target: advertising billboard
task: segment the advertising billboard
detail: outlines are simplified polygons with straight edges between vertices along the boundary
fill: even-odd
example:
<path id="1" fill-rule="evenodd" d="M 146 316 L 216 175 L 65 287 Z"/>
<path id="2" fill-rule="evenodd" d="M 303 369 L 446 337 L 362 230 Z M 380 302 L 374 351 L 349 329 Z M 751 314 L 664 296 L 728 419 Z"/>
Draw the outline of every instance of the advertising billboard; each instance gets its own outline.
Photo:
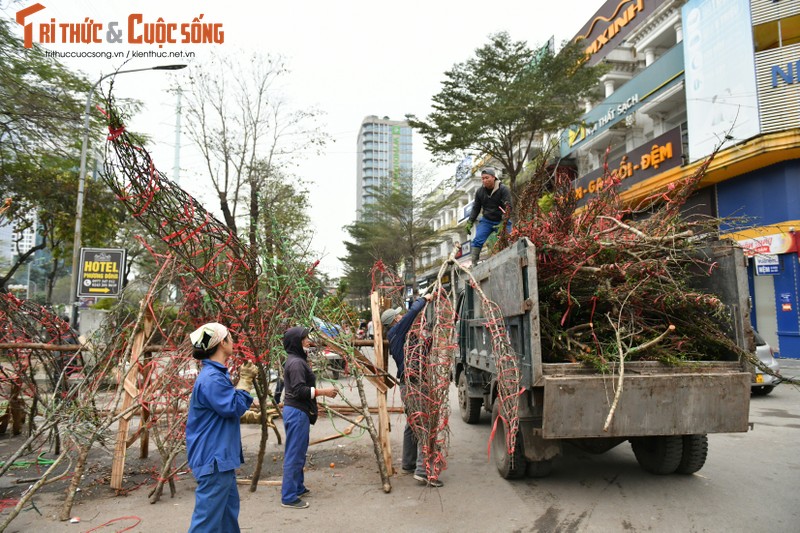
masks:
<path id="1" fill-rule="evenodd" d="M 682 9 L 689 149 L 690 162 L 710 155 L 716 147 L 737 144 L 760 133 L 750 6 L 748 0 L 726 0 L 723 10 L 718 0 L 690 0 Z"/>

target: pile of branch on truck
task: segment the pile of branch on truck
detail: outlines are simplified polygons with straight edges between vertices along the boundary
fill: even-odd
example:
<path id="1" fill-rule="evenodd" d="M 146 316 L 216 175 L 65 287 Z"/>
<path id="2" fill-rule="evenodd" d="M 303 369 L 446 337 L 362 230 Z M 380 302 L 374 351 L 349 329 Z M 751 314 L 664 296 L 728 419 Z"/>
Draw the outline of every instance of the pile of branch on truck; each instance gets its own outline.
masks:
<path id="1" fill-rule="evenodd" d="M 517 217 L 503 250 L 459 276 L 458 317 L 459 348 L 453 365 L 462 417 L 467 423 L 477 423 L 482 409 L 492 412 L 493 428 L 491 448 L 499 473 L 505 478 L 547 475 L 566 443 L 600 454 L 628 440 L 641 467 L 656 474 L 692 474 L 704 465 L 708 448 L 707 433 L 747 431 L 751 375 L 747 355 L 752 347 L 745 261 L 741 250 L 731 242 L 717 240 L 720 220 L 686 214 L 684 207 L 701 174 L 635 206 L 624 206 L 616 193 L 612 176 L 600 195 L 579 207 L 567 177 L 557 175 L 545 190 L 545 180 L 533 180 L 519 198 Z"/>

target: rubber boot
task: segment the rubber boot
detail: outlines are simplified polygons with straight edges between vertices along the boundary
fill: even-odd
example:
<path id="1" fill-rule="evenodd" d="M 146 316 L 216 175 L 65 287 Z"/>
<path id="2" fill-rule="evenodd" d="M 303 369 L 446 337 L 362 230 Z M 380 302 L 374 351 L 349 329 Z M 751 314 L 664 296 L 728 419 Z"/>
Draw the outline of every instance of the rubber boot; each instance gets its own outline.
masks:
<path id="1" fill-rule="evenodd" d="M 478 263 L 481 251 L 481 249 L 479 248 L 473 247 L 471 251 L 471 262 L 472 266 L 474 266 Z"/>

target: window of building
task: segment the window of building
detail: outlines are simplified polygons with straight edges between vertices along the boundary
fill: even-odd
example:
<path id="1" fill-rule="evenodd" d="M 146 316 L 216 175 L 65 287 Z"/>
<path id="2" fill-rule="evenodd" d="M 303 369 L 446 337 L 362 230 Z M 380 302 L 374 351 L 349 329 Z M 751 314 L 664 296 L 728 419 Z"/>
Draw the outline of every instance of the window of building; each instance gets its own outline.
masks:
<path id="1" fill-rule="evenodd" d="M 785 18 L 756 25 L 753 28 L 754 46 L 756 52 L 787 46 L 800 42 L 800 15 L 790 16 Z"/>
<path id="2" fill-rule="evenodd" d="M 781 36 L 782 46 L 788 46 L 800 42 L 800 15 L 789 17 L 781 21 Z"/>

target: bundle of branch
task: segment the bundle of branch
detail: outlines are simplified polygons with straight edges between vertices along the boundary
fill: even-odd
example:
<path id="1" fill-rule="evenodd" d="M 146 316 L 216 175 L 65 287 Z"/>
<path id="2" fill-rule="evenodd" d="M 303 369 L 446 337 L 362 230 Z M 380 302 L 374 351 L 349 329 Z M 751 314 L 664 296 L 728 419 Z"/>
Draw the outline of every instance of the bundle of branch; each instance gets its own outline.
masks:
<path id="1" fill-rule="evenodd" d="M 316 267 L 272 261 L 259 261 L 258 251 L 244 244 L 230 228 L 214 217 L 194 198 L 160 172 L 139 139 L 125 128 L 121 110 L 115 106 L 113 97 L 108 94 L 105 113 L 109 126 L 108 156 L 102 177 L 124 205 L 149 233 L 148 237 L 160 240 L 175 257 L 185 275 L 183 287 L 187 296 L 187 311 L 193 303 L 197 312 L 190 312 L 189 325 L 195 327 L 206 321 L 213 320 L 224 323 L 232 331 L 236 343 L 233 374 L 244 360 L 254 361 L 260 371 L 254 387 L 260 402 L 264 406 L 270 401 L 268 372 L 273 346 L 280 346 L 280 336 L 286 328 L 294 300 L 311 291 L 307 282 Z M 268 432 L 266 419 L 262 419 L 262 432 L 251 491 L 255 490 L 262 466 Z M 175 340 L 171 344 L 177 345 L 185 340 L 186 330 L 174 329 Z"/>
<path id="2" fill-rule="evenodd" d="M 614 175 L 607 175 L 601 192 L 579 209 L 569 176 L 558 172 L 551 174 L 543 164 L 520 197 L 517 221 L 511 235 L 512 241 L 526 236 L 537 248 L 537 269 L 543 355 L 547 362 L 586 361 L 603 368 L 618 355 L 617 330 L 627 346 L 647 345 L 646 349 L 635 351 L 635 358 L 642 360 L 659 360 L 675 364 L 683 360 L 732 360 L 742 354 L 726 334 L 731 322 L 729 311 L 716 295 L 697 288 L 703 286 L 702 279 L 713 275 L 716 265 L 703 250 L 718 235 L 719 219 L 699 216 L 683 217 L 681 209 L 703 175 L 705 165 L 694 175 L 631 207 L 623 204 L 617 192 L 619 181 Z M 661 336 L 670 325 L 675 326 L 673 332 L 655 344 L 648 341 Z"/>
<path id="3" fill-rule="evenodd" d="M 412 326 L 406 339 L 404 377 L 406 389 L 404 402 L 406 406 L 407 420 L 416 437 L 422 444 L 421 451 L 423 455 L 428 480 L 437 480 L 441 472 L 446 469 L 449 449 L 449 391 L 452 354 L 457 348 L 455 340 L 455 312 L 451 302 L 451 295 L 442 287 L 441 278 L 445 266 L 444 264 L 433 287 L 431 305 L 433 312 L 430 319 L 423 310 Z"/>

